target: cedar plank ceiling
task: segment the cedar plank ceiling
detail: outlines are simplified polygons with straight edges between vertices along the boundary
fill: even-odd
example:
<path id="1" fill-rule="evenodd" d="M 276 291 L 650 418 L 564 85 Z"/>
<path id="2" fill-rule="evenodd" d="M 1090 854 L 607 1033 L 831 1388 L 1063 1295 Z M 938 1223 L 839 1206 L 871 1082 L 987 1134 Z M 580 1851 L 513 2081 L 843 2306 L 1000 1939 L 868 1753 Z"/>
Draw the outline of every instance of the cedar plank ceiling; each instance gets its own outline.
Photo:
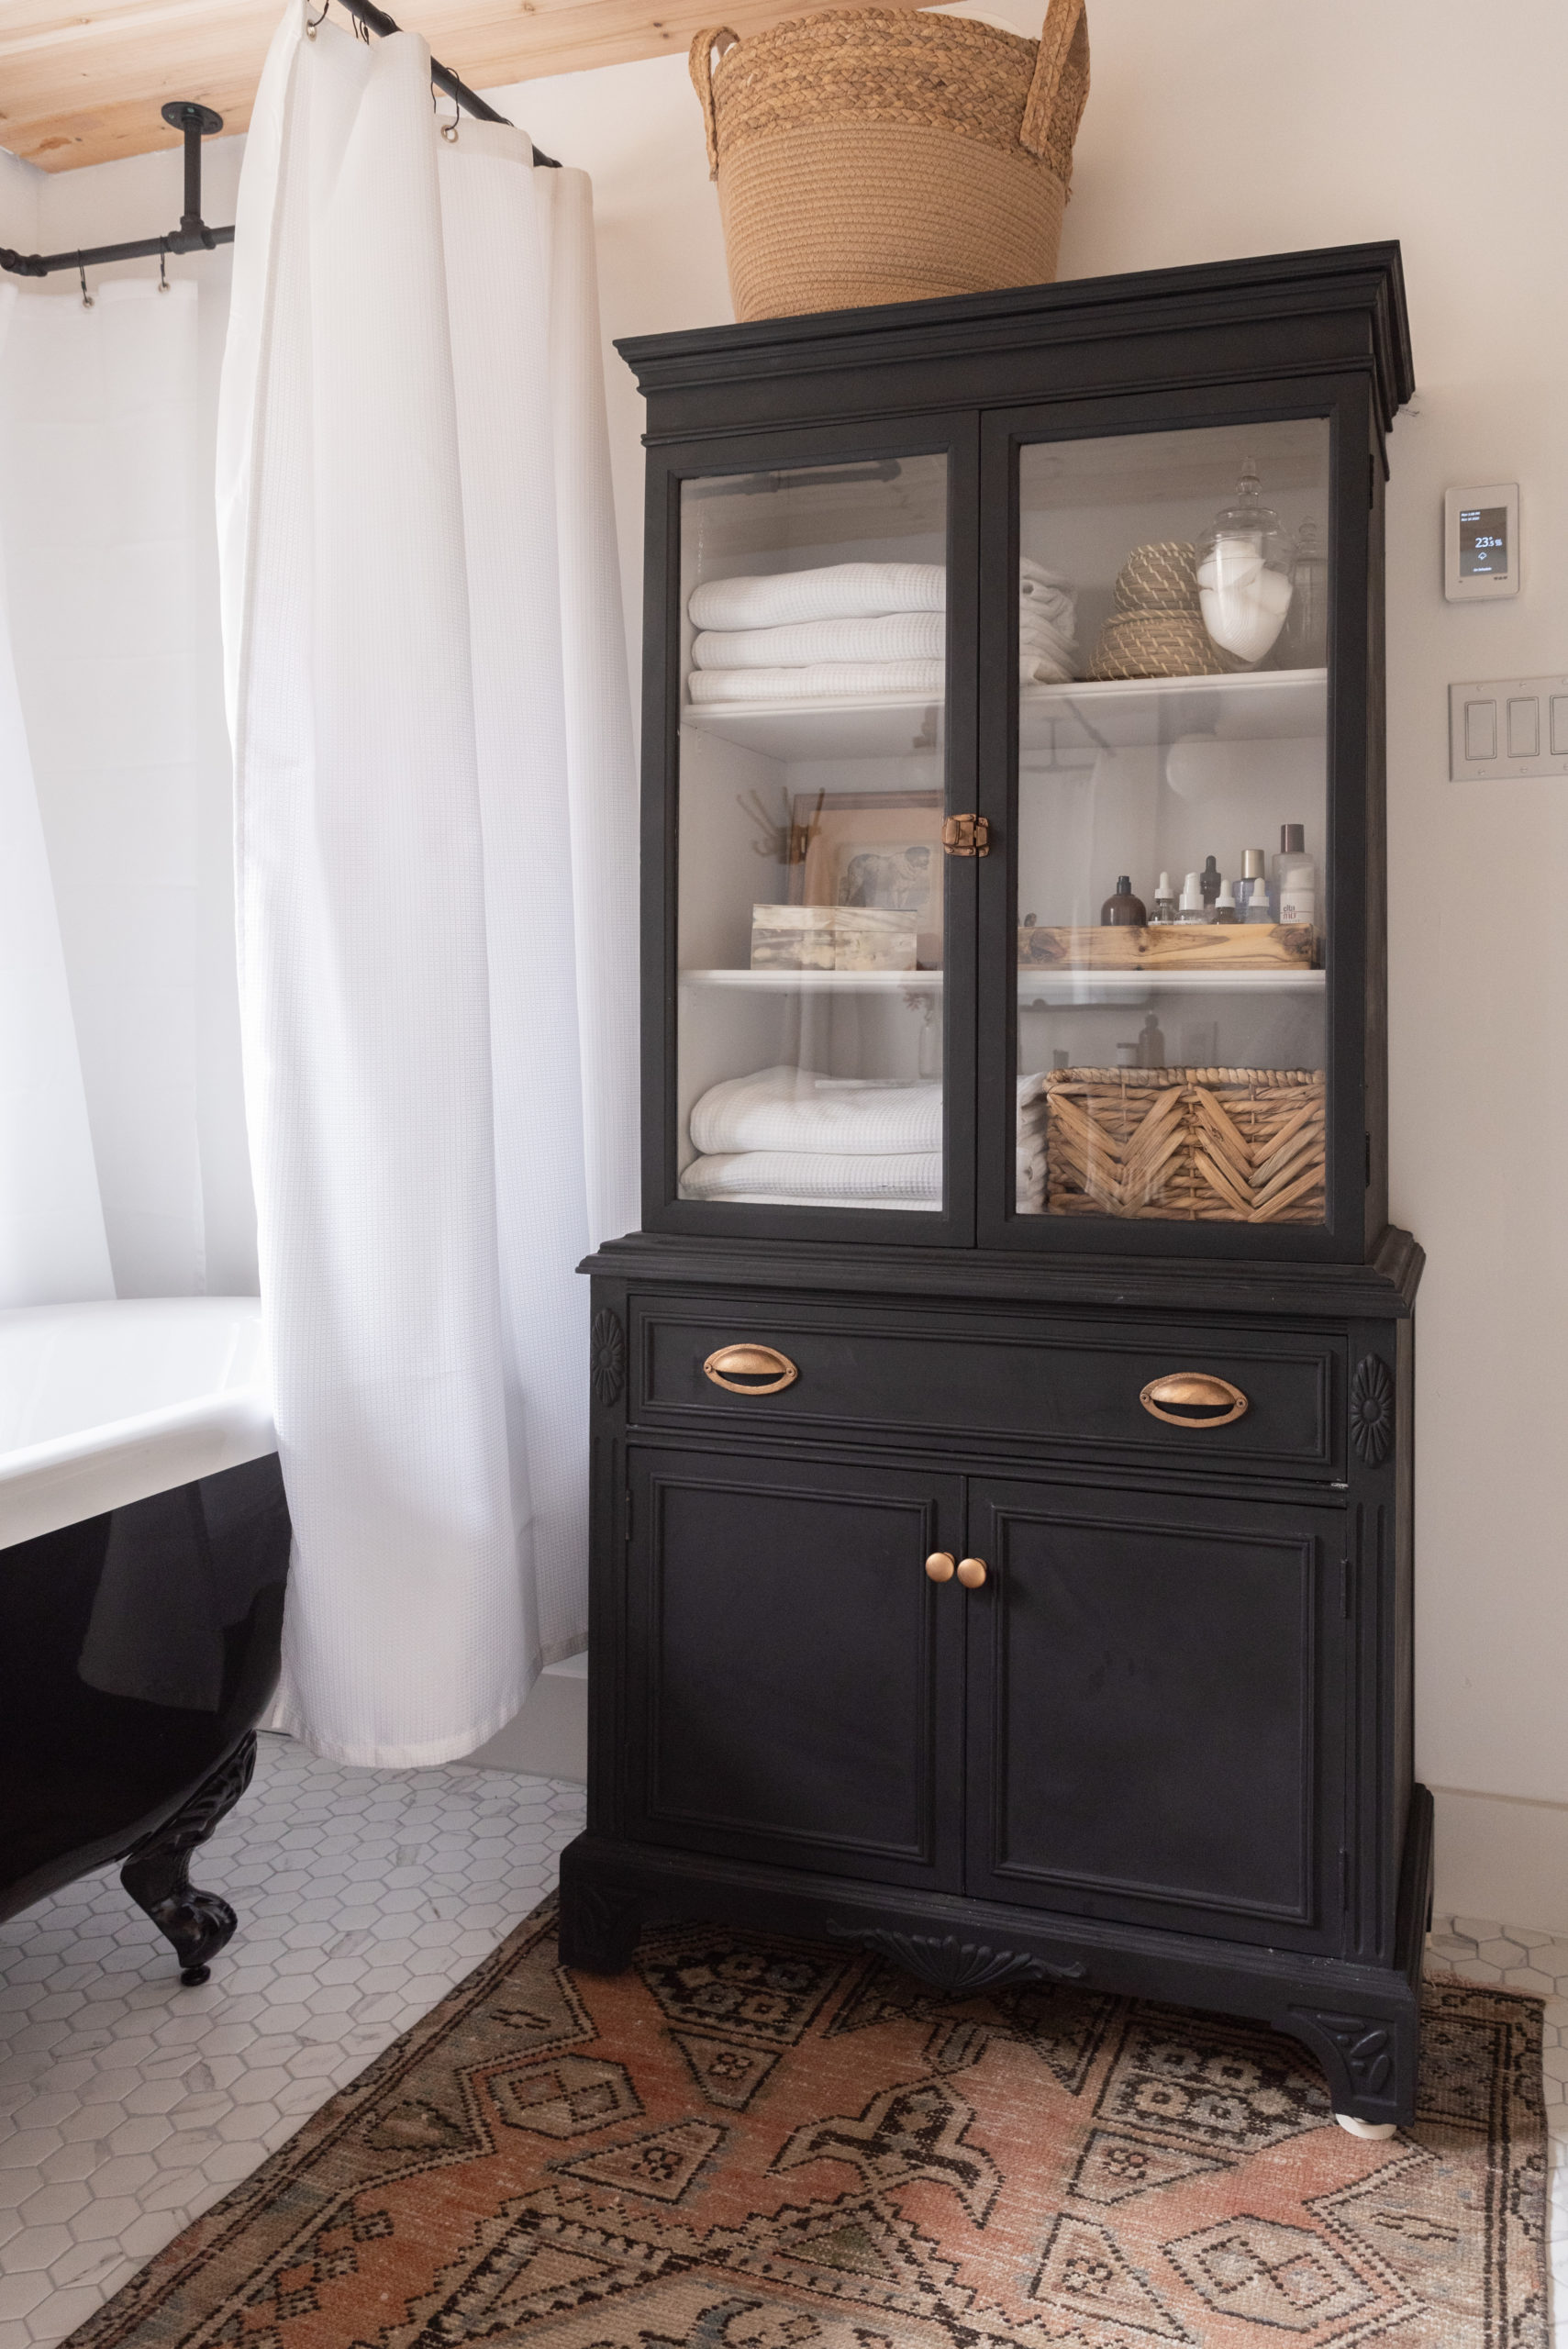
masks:
<path id="1" fill-rule="evenodd" d="M 267 46 L 282 14 L 280 0 L 0 0 L 0 145 L 50 172 L 100 162 L 180 143 L 160 118 L 161 106 L 172 97 L 198 99 L 219 111 L 229 132 L 244 129 Z M 436 57 L 478 91 L 539 76 L 685 50 L 693 34 L 706 24 L 726 23 L 740 33 L 760 30 L 817 4 L 818 0 L 390 0 L 389 11 L 405 29 L 423 33 Z M 916 0 L 879 0 L 881 6 L 912 6 Z"/>

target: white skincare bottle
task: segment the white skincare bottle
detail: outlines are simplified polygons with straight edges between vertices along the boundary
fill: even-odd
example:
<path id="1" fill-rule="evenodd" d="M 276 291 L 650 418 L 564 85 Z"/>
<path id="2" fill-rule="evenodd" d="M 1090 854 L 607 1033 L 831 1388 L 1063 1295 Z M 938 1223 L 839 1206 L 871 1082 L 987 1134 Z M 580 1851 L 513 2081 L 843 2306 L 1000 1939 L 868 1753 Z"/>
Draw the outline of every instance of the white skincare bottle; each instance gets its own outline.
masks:
<path id="1" fill-rule="evenodd" d="M 1208 918 L 1208 909 L 1202 893 L 1200 874 L 1195 871 L 1187 874 L 1179 906 L 1178 918 L 1181 923 L 1205 923 Z"/>
<path id="2" fill-rule="evenodd" d="M 1317 928 L 1317 863 L 1305 851 L 1303 825 L 1288 824 L 1281 827 L 1281 846 L 1275 867 L 1277 918 L 1281 924 L 1301 924 Z"/>
<path id="3" fill-rule="evenodd" d="M 1177 919 L 1176 896 L 1168 873 L 1161 872 L 1150 923 L 1162 925 L 1174 923 Z"/>

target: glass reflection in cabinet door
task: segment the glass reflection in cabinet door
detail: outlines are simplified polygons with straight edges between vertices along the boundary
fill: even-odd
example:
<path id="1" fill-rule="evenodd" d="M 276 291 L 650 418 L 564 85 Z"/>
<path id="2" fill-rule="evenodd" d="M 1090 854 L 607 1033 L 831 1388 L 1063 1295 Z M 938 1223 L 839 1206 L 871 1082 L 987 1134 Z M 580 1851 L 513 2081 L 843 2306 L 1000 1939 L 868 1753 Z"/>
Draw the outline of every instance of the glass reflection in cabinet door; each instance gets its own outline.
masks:
<path id="1" fill-rule="evenodd" d="M 946 458 L 925 454 L 878 462 L 690 481 L 683 484 L 677 1082 L 679 1197 L 711 1202 L 937 1211 L 942 1207 L 943 824 L 947 499 Z"/>
<path id="2" fill-rule="evenodd" d="M 1026 446 L 1019 458 L 1020 609 L 1034 580 L 1051 579 L 1074 608 L 1078 651 L 1073 682 L 1029 660 L 1030 636 L 1019 634 L 1017 925 L 1018 1073 L 1017 1212 L 1058 1217 L 1292 1224 L 1322 1223 L 1325 1210 L 1326 953 L 1332 875 L 1325 871 L 1328 674 L 1320 662 L 1330 464 L 1328 422 L 1309 419 Z M 1296 612 L 1297 548 L 1312 611 Z"/>

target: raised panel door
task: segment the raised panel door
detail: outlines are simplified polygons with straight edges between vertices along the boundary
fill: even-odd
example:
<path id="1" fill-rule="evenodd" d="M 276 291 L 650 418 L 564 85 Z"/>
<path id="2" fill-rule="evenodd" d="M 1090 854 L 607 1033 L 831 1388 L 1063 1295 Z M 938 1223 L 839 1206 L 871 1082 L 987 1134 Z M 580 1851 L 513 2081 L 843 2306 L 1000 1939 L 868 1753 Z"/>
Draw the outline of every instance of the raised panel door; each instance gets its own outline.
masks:
<path id="1" fill-rule="evenodd" d="M 628 1830 L 640 1840 L 888 1881 L 956 1890 L 960 1877 L 963 1624 L 956 1583 L 939 1586 L 924 1572 L 929 1553 L 955 1546 L 962 1520 L 958 1478 L 762 1456 L 712 1456 L 671 1451 L 632 1453 L 627 1605 L 630 1657 Z"/>
<path id="2" fill-rule="evenodd" d="M 970 1544 L 986 1564 L 985 1586 L 968 1593 L 969 1804 L 966 1889 L 982 1896 L 1299 1948 L 1337 1948 L 1341 1932 L 1343 1629 L 1340 1598 L 1342 1515 L 1330 1509 L 1108 1490 L 989 1485 L 973 1488 Z"/>

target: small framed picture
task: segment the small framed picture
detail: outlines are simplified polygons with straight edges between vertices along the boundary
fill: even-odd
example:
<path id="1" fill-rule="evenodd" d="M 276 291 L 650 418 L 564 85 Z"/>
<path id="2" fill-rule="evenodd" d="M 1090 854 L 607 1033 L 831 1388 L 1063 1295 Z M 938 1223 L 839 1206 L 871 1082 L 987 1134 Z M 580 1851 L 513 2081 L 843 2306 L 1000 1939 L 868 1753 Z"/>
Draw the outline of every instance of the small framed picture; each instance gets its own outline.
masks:
<path id="1" fill-rule="evenodd" d="M 943 798 L 939 791 L 887 793 L 811 793 L 795 795 L 793 802 L 790 848 L 791 899 L 795 905 L 915 917 L 915 968 L 941 968 L 945 856 L 942 848 Z M 868 967 L 885 967 L 885 950 L 873 943 L 872 932 L 906 930 L 907 924 L 865 923 Z M 848 936 L 855 925 L 840 925 Z"/>

